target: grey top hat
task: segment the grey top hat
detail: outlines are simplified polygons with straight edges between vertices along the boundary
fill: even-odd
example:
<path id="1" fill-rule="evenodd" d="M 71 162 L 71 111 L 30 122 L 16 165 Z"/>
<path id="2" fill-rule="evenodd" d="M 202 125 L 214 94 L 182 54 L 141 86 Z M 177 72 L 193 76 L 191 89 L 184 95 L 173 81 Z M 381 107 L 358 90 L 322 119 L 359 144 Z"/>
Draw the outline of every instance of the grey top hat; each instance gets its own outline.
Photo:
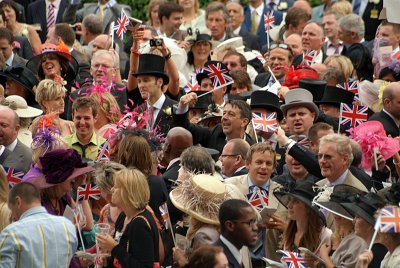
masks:
<path id="1" fill-rule="evenodd" d="M 317 118 L 319 113 L 319 110 L 317 106 L 313 101 L 313 96 L 308 90 L 301 88 L 297 88 L 291 90 L 285 94 L 285 104 L 281 106 L 281 109 L 285 116 L 286 116 L 288 110 L 291 108 L 299 106 L 303 106 L 309 109 L 310 111 L 315 113 L 315 115 L 314 122 Z"/>

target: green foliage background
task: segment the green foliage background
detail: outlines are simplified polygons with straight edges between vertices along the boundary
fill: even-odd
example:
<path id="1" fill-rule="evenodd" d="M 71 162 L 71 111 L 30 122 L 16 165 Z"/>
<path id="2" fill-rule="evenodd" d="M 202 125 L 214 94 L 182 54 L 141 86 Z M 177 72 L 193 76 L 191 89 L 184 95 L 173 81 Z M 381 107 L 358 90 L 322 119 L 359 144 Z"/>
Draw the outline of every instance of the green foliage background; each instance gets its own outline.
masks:
<path id="1" fill-rule="evenodd" d="M 132 16 L 139 19 L 146 21 L 147 19 L 147 8 L 149 1 L 150 0 L 117 0 L 118 3 L 129 5 L 132 7 Z M 321 4 L 321 0 L 308 0 L 312 6 L 315 6 Z M 199 0 L 200 2 L 200 6 L 204 8 L 211 0 Z M 248 0 L 240 0 L 240 2 L 244 5 L 248 4 Z M 92 2 L 90 1 L 84 1 L 87 2 Z"/>

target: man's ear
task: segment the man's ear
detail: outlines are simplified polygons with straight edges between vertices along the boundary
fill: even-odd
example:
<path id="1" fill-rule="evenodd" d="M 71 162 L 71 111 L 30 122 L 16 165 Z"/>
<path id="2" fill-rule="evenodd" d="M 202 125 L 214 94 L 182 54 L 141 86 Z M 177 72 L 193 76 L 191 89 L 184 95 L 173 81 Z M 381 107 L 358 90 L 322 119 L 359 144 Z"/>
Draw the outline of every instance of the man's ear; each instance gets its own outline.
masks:
<path id="1" fill-rule="evenodd" d="M 229 220 L 225 222 L 225 229 L 229 232 L 234 232 L 234 222 Z"/>

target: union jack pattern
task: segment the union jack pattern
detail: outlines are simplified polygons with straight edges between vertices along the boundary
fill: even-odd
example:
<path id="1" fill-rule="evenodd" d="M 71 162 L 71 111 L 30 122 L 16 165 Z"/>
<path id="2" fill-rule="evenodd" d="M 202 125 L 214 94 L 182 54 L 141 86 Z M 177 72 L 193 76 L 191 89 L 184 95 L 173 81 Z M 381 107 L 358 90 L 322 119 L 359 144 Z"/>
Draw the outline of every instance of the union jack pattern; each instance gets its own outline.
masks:
<path id="1" fill-rule="evenodd" d="M 188 82 L 184 87 L 185 92 L 187 93 L 195 91 L 199 91 L 200 90 L 200 86 L 196 78 L 196 73 L 194 73 L 190 78 Z"/>
<path id="2" fill-rule="evenodd" d="M 350 105 L 342 103 L 341 102 L 340 113 L 340 124 L 344 126 L 355 127 L 364 122 L 367 121 L 368 117 L 368 108 L 367 106 L 357 105 Z"/>
<path id="3" fill-rule="evenodd" d="M 339 88 L 343 89 L 347 91 L 349 91 L 355 94 L 355 99 L 359 100 L 359 92 L 358 94 L 359 88 L 359 81 L 357 80 L 348 80 L 350 81 L 340 84 L 335 85 Z"/>
<path id="4" fill-rule="evenodd" d="M 168 229 L 170 228 L 169 224 L 170 220 L 169 219 L 169 215 L 167 203 L 162 204 L 159 208 L 161 215 L 162 218 L 164 223 L 165 228 Z"/>
<path id="5" fill-rule="evenodd" d="M 253 112 L 252 115 L 253 126 L 255 130 L 258 130 L 266 132 L 275 132 L 275 131 L 278 127 L 279 126 L 276 118 L 276 112 L 271 113 L 267 113 Z"/>
<path id="6" fill-rule="evenodd" d="M 282 253 L 283 255 L 282 259 L 286 264 L 288 268 L 306 268 L 306 266 L 304 258 L 298 253 L 289 251 L 279 250 L 278 252 Z"/>
<path id="7" fill-rule="evenodd" d="M 107 140 L 102 144 L 100 145 L 98 150 L 98 154 L 96 158 L 95 162 L 105 163 L 110 161 L 110 145 L 108 140 Z"/>
<path id="8" fill-rule="evenodd" d="M 21 182 L 23 177 L 25 174 L 24 172 L 13 169 L 15 168 L 11 168 L 5 167 L 3 166 L 4 171 L 5 171 L 8 183 L 10 189 L 17 184 Z"/>
<path id="9" fill-rule="evenodd" d="M 400 208 L 398 207 L 390 206 L 392 207 L 385 207 L 382 209 L 380 211 L 378 220 L 380 224 L 380 230 L 381 232 L 390 233 L 400 233 Z"/>
<path id="10" fill-rule="evenodd" d="M 116 35 L 123 41 L 124 35 L 127 31 L 127 27 L 128 27 L 130 22 L 128 17 L 125 13 L 124 10 L 122 10 L 120 16 L 120 18 L 117 18 L 117 20 L 115 24 L 113 29 Z"/>
<path id="11" fill-rule="evenodd" d="M 314 63 L 314 59 L 317 54 L 317 51 L 315 50 L 309 50 L 304 54 L 303 59 L 303 63 L 308 66 L 312 65 Z"/>
<path id="12" fill-rule="evenodd" d="M 208 67 L 204 67 L 204 71 L 206 71 L 208 76 L 211 80 L 215 91 L 216 88 L 217 89 L 233 84 L 233 80 L 229 73 L 228 69 L 221 64 L 222 63 L 216 62 L 218 63 L 206 65 Z"/>
<path id="13" fill-rule="evenodd" d="M 88 183 L 81 186 L 79 186 L 77 191 L 78 199 L 79 201 L 86 200 L 99 200 L 100 198 L 101 193 L 99 188 L 97 185 Z"/>
<path id="14" fill-rule="evenodd" d="M 273 14 L 273 11 L 271 11 L 264 14 L 264 21 L 265 31 L 267 32 L 272 29 L 275 25 L 274 26 L 275 18 Z"/>
<path id="15" fill-rule="evenodd" d="M 261 211 L 264 207 L 268 206 L 268 196 L 267 196 L 260 191 L 257 191 L 247 194 L 247 198 L 250 204 L 254 207 L 259 211 Z"/>

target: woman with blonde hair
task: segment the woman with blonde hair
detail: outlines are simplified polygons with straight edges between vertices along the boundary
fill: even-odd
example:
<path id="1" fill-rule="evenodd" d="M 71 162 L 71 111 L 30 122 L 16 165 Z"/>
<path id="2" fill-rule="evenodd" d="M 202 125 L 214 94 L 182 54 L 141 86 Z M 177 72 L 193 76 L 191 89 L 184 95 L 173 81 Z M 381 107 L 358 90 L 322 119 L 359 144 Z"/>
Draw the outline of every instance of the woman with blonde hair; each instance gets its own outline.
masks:
<path id="1" fill-rule="evenodd" d="M 53 80 L 49 79 L 45 79 L 40 81 L 36 89 L 35 98 L 43 110 L 45 115 L 50 115 L 50 117 L 54 126 L 60 129 L 62 136 L 71 135 L 75 130 L 74 123 L 60 118 L 60 114 L 64 113 L 65 105 L 64 101 L 65 97 L 67 91 L 61 78 Z M 38 124 L 43 116 L 37 119 L 39 120 L 35 120 L 31 128 L 32 133 L 36 133 L 37 127 L 38 129 Z"/>
<path id="2" fill-rule="evenodd" d="M 324 64 L 328 67 L 330 67 L 338 70 L 342 72 L 345 77 L 346 82 L 347 81 L 352 78 L 353 78 L 354 72 L 354 68 L 352 63 L 349 58 L 341 55 L 331 55 L 333 56 L 329 56 L 325 59 Z"/>
<path id="3" fill-rule="evenodd" d="M 148 7 L 148 15 L 147 13 L 148 20 L 146 24 L 149 26 L 151 26 L 156 30 L 159 35 L 161 35 L 160 29 L 161 25 L 158 14 L 158 10 L 160 5 L 161 4 L 165 1 L 163 0 L 150 0 Z"/>
<path id="4" fill-rule="evenodd" d="M 124 169 L 115 174 L 114 179 L 114 186 L 112 189 L 112 202 L 122 209 L 126 216 L 125 220 L 127 223 L 119 235 L 116 234 L 116 241 L 108 234 L 96 234 L 97 241 L 101 250 L 111 251 L 111 256 L 107 263 L 107 267 L 147 267 L 151 268 L 155 265 L 159 265 L 159 236 L 156 223 L 151 214 L 146 208 L 150 198 L 150 190 L 145 175 L 137 169 Z"/>
<path id="5" fill-rule="evenodd" d="M 1 167 L 0 170 L 0 233 L 10 222 L 10 211 L 7 204 L 8 192 L 8 183 L 5 172 Z"/>
<path id="6" fill-rule="evenodd" d="M 339 0 L 341 1 L 338 1 L 331 6 L 331 11 L 333 12 L 341 15 L 344 16 L 351 14 L 352 14 L 352 5 L 349 1 L 343 0 Z"/>
<path id="7" fill-rule="evenodd" d="M 180 27 L 180 31 L 181 30 L 185 31 L 191 28 L 193 33 L 194 33 L 198 30 L 200 32 L 205 32 L 207 29 L 205 23 L 205 11 L 201 9 L 200 8 L 199 0 L 176 0 L 176 3 L 183 7 L 184 8 L 183 15 L 183 22 Z"/>

